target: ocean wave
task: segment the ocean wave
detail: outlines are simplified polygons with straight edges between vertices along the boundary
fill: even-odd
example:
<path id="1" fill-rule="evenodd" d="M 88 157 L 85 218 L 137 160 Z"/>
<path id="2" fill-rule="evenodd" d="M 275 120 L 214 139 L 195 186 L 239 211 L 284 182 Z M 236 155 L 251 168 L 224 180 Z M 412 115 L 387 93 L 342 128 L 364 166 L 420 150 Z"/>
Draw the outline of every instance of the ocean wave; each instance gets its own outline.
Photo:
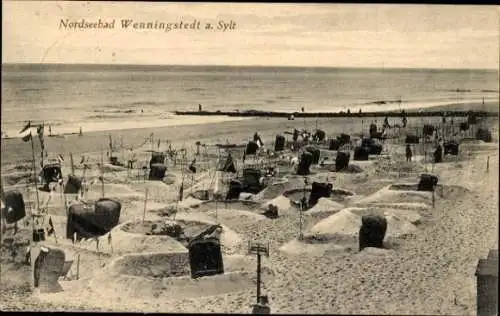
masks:
<path id="1" fill-rule="evenodd" d="M 124 105 L 127 106 L 127 105 L 132 106 L 142 106 L 146 105 L 147 106 L 152 106 L 159 105 L 161 104 L 155 101 L 136 101 L 138 102 L 133 102 L 129 104 Z"/>
<path id="2" fill-rule="evenodd" d="M 34 92 L 47 91 L 50 89 L 46 88 L 22 88 L 17 92 Z"/>
<path id="3" fill-rule="evenodd" d="M 199 88 L 194 87 L 196 88 L 187 88 L 183 90 L 186 92 L 195 92 L 204 91 L 207 89 Z"/>
<path id="4" fill-rule="evenodd" d="M 119 118 L 123 118 L 123 116 L 119 115 L 93 115 L 91 116 L 87 116 L 86 119 L 102 119 Z"/>
<path id="5" fill-rule="evenodd" d="M 492 93 L 496 93 L 500 92 L 499 90 L 491 89 L 441 89 L 437 91 L 441 91 L 446 92 L 465 93 L 477 92 Z"/>
<path id="6" fill-rule="evenodd" d="M 372 104 L 380 105 L 387 104 L 402 103 L 402 100 L 400 99 L 398 100 L 381 100 L 373 101 L 365 103 L 363 103 L 367 105 Z"/>
<path id="7" fill-rule="evenodd" d="M 279 100 L 286 100 L 291 99 L 291 96 L 277 96 L 276 99 Z"/>
<path id="8" fill-rule="evenodd" d="M 92 112 L 99 113 L 105 113 L 114 114 L 121 113 L 126 114 L 135 113 L 139 112 L 136 110 L 128 109 L 126 110 L 95 110 Z"/>

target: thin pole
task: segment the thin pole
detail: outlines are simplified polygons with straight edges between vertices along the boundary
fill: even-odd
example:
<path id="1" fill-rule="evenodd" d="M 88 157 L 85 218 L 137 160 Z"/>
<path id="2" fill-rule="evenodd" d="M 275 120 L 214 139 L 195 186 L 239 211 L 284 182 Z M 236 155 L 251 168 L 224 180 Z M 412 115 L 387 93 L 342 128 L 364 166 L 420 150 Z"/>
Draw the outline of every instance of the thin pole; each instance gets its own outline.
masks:
<path id="1" fill-rule="evenodd" d="M 68 210 L 66 197 L 64 193 L 65 188 L 64 186 L 64 182 L 62 182 L 62 189 L 61 193 L 63 202 L 64 203 L 64 207 L 66 212 L 66 214 L 68 214 Z M 73 163 L 72 156 L 70 153 L 70 157 L 72 169 L 73 169 Z M 62 173 L 62 170 L 61 163 L 59 160 L 59 167 Z M 62 179 L 62 174 L 61 175 L 61 181 Z M 57 240 L 56 238 L 56 242 L 57 244 Z"/>
<path id="2" fill-rule="evenodd" d="M 144 209 L 143 214 L 142 223 L 144 223 L 145 219 L 146 210 L 147 208 L 148 192 L 148 188 L 146 188 L 145 191 Z"/>
<path id="3" fill-rule="evenodd" d="M 45 147 L 43 143 L 43 136 L 44 122 L 42 122 L 41 131 L 42 135 L 41 139 L 39 134 L 39 138 L 41 146 L 41 167 L 43 170 L 44 162 L 44 147 Z M 40 129 L 40 127 L 37 128 Z"/>
<path id="4" fill-rule="evenodd" d="M 78 254 L 77 259 L 77 267 L 76 278 L 77 280 L 79 279 L 79 275 L 80 259 L 80 254 Z"/>
<path id="5" fill-rule="evenodd" d="M 259 253 L 257 253 L 257 303 L 259 303 L 261 294 L 261 254 Z"/>
<path id="6" fill-rule="evenodd" d="M 432 196 L 432 205 L 434 209 L 435 206 L 435 187 L 433 187 Z"/>
<path id="7" fill-rule="evenodd" d="M 302 240 L 303 238 L 302 230 L 303 222 L 302 216 L 304 207 L 304 201 L 302 201 L 299 213 L 299 240 Z"/>
<path id="8" fill-rule="evenodd" d="M 486 172 L 489 172 L 489 166 L 490 156 L 487 157 Z"/>
<path id="9" fill-rule="evenodd" d="M 103 199 L 105 194 L 104 191 L 104 167 L 103 162 L 104 164 L 103 152 L 102 145 L 101 148 L 101 189 L 102 197 Z"/>
<path id="10" fill-rule="evenodd" d="M 39 200 L 38 185 L 37 180 L 36 167 L 34 150 L 34 146 L 33 139 L 31 131 L 30 132 L 30 138 L 32 150 L 33 165 L 34 179 L 35 188 L 37 203 L 37 212 L 39 209 Z"/>
<path id="11" fill-rule="evenodd" d="M 58 242 L 55 227 L 53 230 L 54 240 L 55 238 L 55 243 L 58 244 Z"/>
<path id="12" fill-rule="evenodd" d="M 72 153 L 70 153 L 70 157 L 71 169 L 71 175 L 73 176 L 75 175 L 74 166 L 74 162 Z"/>

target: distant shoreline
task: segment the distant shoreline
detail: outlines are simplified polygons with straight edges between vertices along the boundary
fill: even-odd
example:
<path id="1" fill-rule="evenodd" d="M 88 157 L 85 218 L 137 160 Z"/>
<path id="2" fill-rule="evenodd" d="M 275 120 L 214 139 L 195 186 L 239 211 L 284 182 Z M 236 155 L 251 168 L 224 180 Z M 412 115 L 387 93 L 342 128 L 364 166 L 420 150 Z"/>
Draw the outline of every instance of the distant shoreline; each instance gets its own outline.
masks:
<path id="1" fill-rule="evenodd" d="M 400 71 L 429 71 L 433 72 L 438 71 L 451 71 L 455 72 L 466 71 L 481 71 L 485 72 L 498 73 L 498 69 L 486 68 L 432 68 L 424 67 L 420 68 L 410 67 L 360 67 L 338 66 L 325 66 L 277 65 L 218 65 L 214 64 L 208 65 L 201 64 L 197 65 L 167 64 L 96 64 L 76 64 L 54 63 L 2 63 L 2 70 L 31 70 L 35 71 L 48 70 L 56 70 L 60 71 L 65 69 L 73 71 L 78 70 L 98 70 L 103 71 L 120 69 L 134 71 L 146 70 L 148 71 L 183 70 L 191 69 L 198 70 L 202 68 L 211 70 L 224 69 L 252 70 L 283 71 L 288 71 L 309 70 L 323 72 L 340 70 L 353 71 L 385 71 L 389 72 Z"/>
<path id="2" fill-rule="evenodd" d="M 255 110 L 239 111 L 218 111 L 175 111 L 175 115 L 214 116 L 245 117 L 289 117 L 292 115 L 296 118 L 332 117 L 344 118 L 353 117 L 401 117 L 403 113 L 399 110 L 360 112 L 352 112 L 348 113 L 344 111 L 336 112 L 288 112 L 266 111 Z M 405 110 L 407 117 L 437 117 L 442 116 L 446 113 L 447 116 L 465 117 L 471 112 L 477 116 L 482 117 L 494 117 L 499 115 L 498 108 L 498 103 L 494 102 L 483 105 L 489 110 L 468 110 L 471 108 L 480 108 L 483 104 L 453 104 L 438 106 L 423 108 L 414 108 Z M 497 111 L 491 110 L 496 109 Z"/>

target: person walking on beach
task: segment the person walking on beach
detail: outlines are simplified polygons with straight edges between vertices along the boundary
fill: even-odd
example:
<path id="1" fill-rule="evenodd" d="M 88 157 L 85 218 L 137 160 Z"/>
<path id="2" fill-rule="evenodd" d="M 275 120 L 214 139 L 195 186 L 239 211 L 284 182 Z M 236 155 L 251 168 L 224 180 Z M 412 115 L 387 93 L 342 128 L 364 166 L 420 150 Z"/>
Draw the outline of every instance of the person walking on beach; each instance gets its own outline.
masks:
<path id="1" fill-rule="evenodd" d="M 409 143 L 408 145 L 407 143 L 406 148 L 406 160 L 407 162 L 411 162 L 412 156 L 412 151 Z"/>
<path id="2" fill-rule="evenodd" d="M 390 124 L 389 123 L 387 115 L 384 120 L 383 127 L 383 129 L 388 128 L 390 128 Z"/>

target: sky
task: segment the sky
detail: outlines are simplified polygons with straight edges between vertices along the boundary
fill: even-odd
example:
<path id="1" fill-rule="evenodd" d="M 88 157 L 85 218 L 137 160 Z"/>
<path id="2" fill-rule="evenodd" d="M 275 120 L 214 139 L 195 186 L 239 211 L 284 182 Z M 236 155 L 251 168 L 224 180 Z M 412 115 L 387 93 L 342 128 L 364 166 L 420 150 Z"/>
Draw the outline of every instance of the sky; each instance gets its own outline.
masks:
<path id="1" fill-rule="evenodd" d="M 371 4 L 312 4 L 190 3 L 126 2 L 2 1 L 2 63 L 140 64 L 195 65 L 249 65 L 272 66 L 432 68 L 499 68 L 499 30 L 500 10 L 498 6 Z M 161 22 L 168 23 L 200 21 L 201 30 L 138 30 L 121 28 L 121 19 L 132 19 L 138 22 Z M 60 19 L 74 21 L 115 21 L 115 29 L 62 29 Z M 203 29 L 206 22 L 216 25 L 220 21 L 236 23 L 235 29 L 224 31 Z"/>

